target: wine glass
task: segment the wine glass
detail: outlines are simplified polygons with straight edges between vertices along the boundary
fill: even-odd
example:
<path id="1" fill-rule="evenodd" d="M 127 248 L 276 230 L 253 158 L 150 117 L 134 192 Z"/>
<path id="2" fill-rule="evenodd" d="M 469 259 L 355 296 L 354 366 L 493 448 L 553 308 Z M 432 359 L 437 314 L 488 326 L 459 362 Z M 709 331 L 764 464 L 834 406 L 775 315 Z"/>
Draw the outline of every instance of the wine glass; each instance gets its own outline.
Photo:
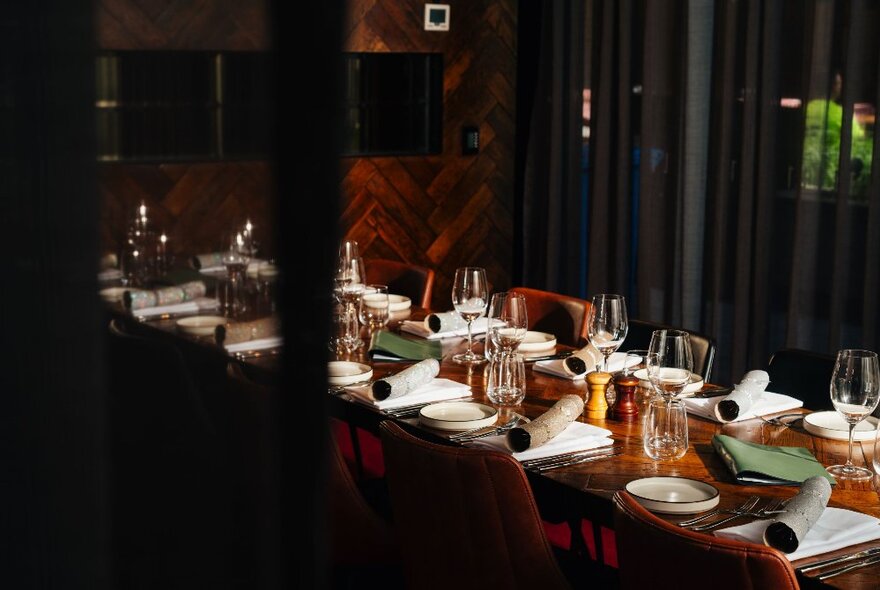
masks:
<path id="1" fill-rule="evenodd" d="M 830 466 L 826 470 L 837 479 L 864 480 L 870 479 L 873 475 L 869 469 L 855 466 L 852 461 L 853 453 L 853 433 L 856 425 L 873 412 L 880 399 L 880 366 L 877 353 L 871 351 L 846 349 L 838 352 L 830 384 L 831 400 L 836 410 L 842 414 L 849 427 L 849 450 L 846 464 Z"/>
<path id="2" fill-rule="evenodd" d="M 612 294 L 599 294 L 592 297 L 588 323 L 588 331 L 590 342 L 604 355 L 604 371 L 608 372 L 608 360 L 611 354 L 621 346 L 626 336 L 628 329 L 626 306 L 624 296 Z"/>
<path id="3" fill-rule="evenodd" d="M 250 260 L 246 250 L 244 239 L 242 232 L 234 232 L 229 241 L 228 248 L 222 253 L 222 261 L 227 271 L 227 295 L 225 303 L 225 312 L 231 317 L 235 317 L 244 312 L 246 308 L 242 293 L 242 288 L 247 276 L 247 268 Z"/>
<path id="4" fill-rule="evenodd" d="M 452 300 L 455 310 L 460 314 L 467 324 L 468 347 L 466 352 L 454 356 L 452 360 L 458 363 L 475 365 L 485 362 L 485 357 L 477 356 L 472 349 L 472 322 L 486 312 L 489 291 L 485 268 L 475 267 L 461 267 L 456 270 L 452 291 Z"/>
<path id="5" fill-rule="evenodd" d="M 500 354 L 505 355 L 514 353 L 525 337 L 528 327 L 528 322 L 525 295 L 520 293 L 500 292 L 492 295 L 488 313 L 489 329 L 489 336 Z"/>
<path id="6" fill-rule="evenodd" d="M 336 281 L 340 301 L 347 306 L 351 314 L 357 319 L 361 298 L 365 289 L 365 269 L 363 259 L 359 257 L 354 257 L 346 260 L 342 259 L 337 270 Z M 358 324 L 354 321 L 355 330 L 349 335 L 348 342 L 349 351 L 353 351 L 361 347 L 363 343 L 357 330 Z"/>
<path id="7" fill-rule="evenodd" d="M 670 329 L 662 329 L 653 332 L 649 348 L 650 353 L 646 359 L 649 379 L 656 393 L 669 403 L 677 398 L 689 383 L 693 366 L 693 358 L 689 336 L 685 331 Z"/>

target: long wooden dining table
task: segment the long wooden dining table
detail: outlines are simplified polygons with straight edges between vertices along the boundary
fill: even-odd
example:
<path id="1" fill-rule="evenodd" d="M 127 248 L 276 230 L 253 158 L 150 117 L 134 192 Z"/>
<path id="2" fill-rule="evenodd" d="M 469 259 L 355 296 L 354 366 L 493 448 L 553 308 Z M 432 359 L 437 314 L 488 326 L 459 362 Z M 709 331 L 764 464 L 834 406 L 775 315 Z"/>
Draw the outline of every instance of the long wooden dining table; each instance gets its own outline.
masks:
<path id="1" fill-rule="evenodd" d="M 737 482 L 712 447 L 711 440 L 715 434 L 726 434 L 738 439 L 767 445 L 807 447 L 824 466 L 846 461 L 847 442 L 813 436 L 796 423 L 785 426 L 776 426 L 757 419 L 722 425 L 693 415 L 688 417 L 689 447 L 683 458 L 673 461 L 655 461 L 645 455 L 642 444 L 642 426 L 639 420 L 624 422 L 612 419 L 596 420 L 581 416 L 579 420 L 608 429 L 623 453 L 607 459 L 569 466 L 540 473 L 526 470 L 540 506 L 562 507 L 568 518 L 572 515 L 589 519 L 595 524 L 597 546 L 601 545 L 600 526 L 613 527 L 612 496 L 633 480 L 655 476 L 676 476 L 707 482 L 720 490 L 720 508 L 734 508 L 753 495 L 768 499 L 792 497 L 799 489 L 794 486 L 776 486 L 744 485 Z M 504 411 L 518 413 L 532 419 L 547 411 L 562 395 L 574 393 L 586 399 L 589 390 L 585 381 L 565 379 L 534 371 L 529 363 L 527 370 L 527 394 L 521 405 Z M 381 420 L 394 419 L 434 441 L 451 444 L 449 434 L 420 425 L 417 418 L 395 418 L 328 388 L 328 406 L 331 416 L 376 433 Z M 475 401 L 490 403 L 485 394 L 486 366 L 469 367 L 451 361 L 452 353 L 461 351 L 467 342 L 462 337 L 443 340 L 443 354 L 439 376 L 469 385 Z M 833 489 L 829 506 L 845 508 L 880 517 L 879 477 L 865 483 L 841 481 Z M 880 565 L 872 565 L 818 583 L 814 573 L 797 575 L 803 587 L 876 588 L 880 577 Z M 217 348 L 212 341 L 176 333 L 174 319 L 158 318 L 147 321 L 130 321 L 131 329 L 145 333 L 159 333 Z M 339 356 L 330 354 L 328 359 L 354 360 L 371 364 L 374 379 L 396 373 L 410 364 L 400 362 L 372 361 L 364 347 L 355 352 Z M 279 356 L 265 354 L 241 359 L 230 357 L 230 361 L 243 363 L 253 370 L 271 375 L 279 370 Z M 855 442 L 855 463 L 872 466 L 873 444 Z M 867 543 L 792 563 L 795 568 L 871 546 Z M 662 516 L 674 523 L 694 515 Z M 422 318 L 426 311 L 412 308 L 410 317 Z"/>

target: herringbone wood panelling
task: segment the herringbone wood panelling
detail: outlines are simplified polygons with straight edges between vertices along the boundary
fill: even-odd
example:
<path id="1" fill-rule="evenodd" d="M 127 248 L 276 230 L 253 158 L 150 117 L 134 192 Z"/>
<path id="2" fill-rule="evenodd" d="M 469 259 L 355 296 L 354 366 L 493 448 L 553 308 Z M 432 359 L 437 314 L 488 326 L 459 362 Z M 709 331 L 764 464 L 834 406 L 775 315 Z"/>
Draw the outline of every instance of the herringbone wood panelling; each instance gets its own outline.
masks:
<path id="1" fill-rule="evenodd" d="M 188 164 L 136 164 L 104 163 L 99 166 L 99 185 L 102 201 L 102 241 L 106 252 L 120 252 L 126 229 L 141 201 L 147 206 L 154 227 L 167 233 L 169 240 L 169 252 L 177 256 L 216 251 L 223 246 L 223 235 L 249 218 L 255 227 L 255 235 L 260 244 L 260 254 L 270 256 L 274 251 L 273 218 L 274 184 L 270 168 L 266 162 L 224 162 Z"/>
<path id="2" fill-rule="evenodd" d="M 443 151 L 440 155 L 425 157 L 343 158 L 342 163 L 343 232 L 358 241 L 366 258 L 391 258 L 434 268 L 437 274 L 432 308 L 451 309 L 451 283 L 457 266 L 484 266 L 495 289 L 510 287 L 513 225 L 513 175 L 515 140 L 516 3 L 512 0 L 452 0 L 450 32 L 424 32 L 424 2 L 411 0 L 352 0 L 345 28 L 345 51 L 440 52 L 444 57 Z M 480 127 L 480 153 L 474 157 L 461 155 L 461 131 L 464 126 Z"/>
<path id="3" fill-rule="evenodd" d="M 98 0 L 94 5 L 99 48 L 107 50 L 265 50 L 269 48 L 269 27 L 266 3 L 261 0 Z"/>

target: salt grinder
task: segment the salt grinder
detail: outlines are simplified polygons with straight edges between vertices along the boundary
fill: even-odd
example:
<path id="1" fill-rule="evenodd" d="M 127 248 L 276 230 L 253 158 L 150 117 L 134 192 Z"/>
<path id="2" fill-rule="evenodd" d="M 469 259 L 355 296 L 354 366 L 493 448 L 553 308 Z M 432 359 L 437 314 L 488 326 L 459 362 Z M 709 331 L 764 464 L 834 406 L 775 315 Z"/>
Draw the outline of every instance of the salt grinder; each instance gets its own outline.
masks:
<path id="1" fill-rule="evenodd" d="M 586 380 L 589 386 L 589 396 L 584 413 L 587 418 L 602 420 L 606 419 L 608 408 L 608 404 L 606 398 L 606 392 L 608 384 L 612 377 L 610 373 L 597 371 L 586 374 Z"/>
<path id="2" fill-rule="evenodd" d="M 639 379 L 632 374 L 628 374 L 620 373 L 614 377 L 614 386 L 616 394 L 616 400 L 611 412 L 611 417 L 616 420 L 627 422 L 637 419 L 639 415 L 639 409 L 635 397 L 635 392 L 636 388 L 639 384 Z"/>

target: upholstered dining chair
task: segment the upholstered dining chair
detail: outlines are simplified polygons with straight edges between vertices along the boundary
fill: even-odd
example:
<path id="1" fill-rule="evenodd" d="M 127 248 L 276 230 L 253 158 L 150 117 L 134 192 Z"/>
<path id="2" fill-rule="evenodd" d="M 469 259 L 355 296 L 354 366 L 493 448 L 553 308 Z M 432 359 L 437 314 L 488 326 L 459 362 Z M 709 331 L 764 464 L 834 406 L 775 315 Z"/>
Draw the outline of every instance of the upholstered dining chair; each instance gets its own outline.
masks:
<path id="1" fill-rule="evenodd" d="M 647 588 L 711 588 L 715 590 L 742 590 L 772 588 L 776 590 L 795 590 L 799 588 L 795 573 L 788 559 L 780 552 L 770 547 L 721 538 L 680 528 L 650 513 L 625 491 L 617 491 L 613 497 L 620 586 L 621 590 L 643 590 Z"/>
<path id="2" fill-rule="evenodd" d="M 520 293 L 526 296 L 526 305 L 530 330 L 550 333 L 554 335 L 559 343 L 571 346 L 580 346 L 584 343 L 587 336 L 587 321 L 590 305 L 589 301 L 549 291 L 525 287 L 512 287 L 509 291 Z"/>
<path id="3" fill-rule="evenodd" d="M 521 466 L 515 459 L 504 453 L 439 445 L 413 436 L 391 421 L 380 423 L 380 435 L 384 451 L 394 522 L 410 588 L 568 588 L 569 584 L 559 568 L 546 537 L 529 483 Z"/>
<path id="4" fill-rule="evenodd" d="M 702 376 L 705 381 L 709 382 L 714 361 L 716 346 L 714 338 L 698 332 L 666 325 L 660 323 L 634 319 L 630 319 L 627 337 L 621 347 L 622 351 L 648 348 L 654 331 L 661 329 L 676 329 L 683 330 L 689 333 L 692 350 L 694 365 L 694 372 Z"/>
<path id="5" fill-rule="evenodd" d="M 432 269 L 412 264 L 386 259 L 364 259 L 367 284 L 383 284 L 389 286 L 389 293 L 403 295 L 410 298 L 413 305 L 425 308 L 430 308 L 435 274 Z"/>
<path id="6" fill-rule="evenodd" d="M 771 379 L 767 390 L 792 396 L 803 401 L 806 408 L 817 410 L 833 409 L 829 387 L 835 363 L 835 356 L 798 349 L 781 349 L 773 354 L 769 360 L 766 369 Z"/>

